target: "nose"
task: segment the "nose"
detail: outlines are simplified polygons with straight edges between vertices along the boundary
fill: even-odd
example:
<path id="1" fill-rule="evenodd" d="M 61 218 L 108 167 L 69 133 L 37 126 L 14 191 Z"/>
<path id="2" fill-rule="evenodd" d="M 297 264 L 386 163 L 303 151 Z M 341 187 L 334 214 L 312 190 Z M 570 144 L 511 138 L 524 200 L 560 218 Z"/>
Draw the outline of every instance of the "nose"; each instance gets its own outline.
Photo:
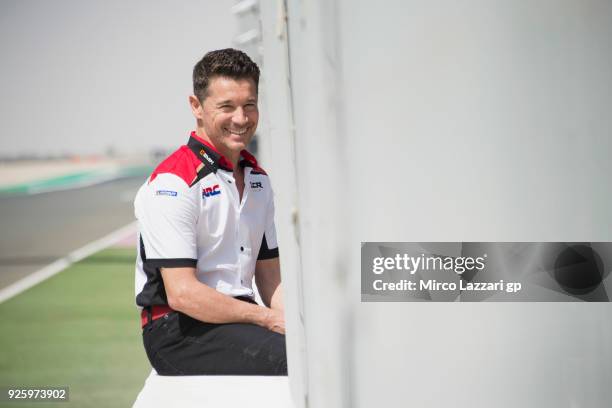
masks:
<path id="1" fill-rule="evenodd" d="M 234 124 L 239 126 L 243 126 L 247 124 L 249 120 L 248 116 L 245 111 L 242 107 L 238 107 L 235 111 L 233 117 L 232 115 L 232 120 Z"/>

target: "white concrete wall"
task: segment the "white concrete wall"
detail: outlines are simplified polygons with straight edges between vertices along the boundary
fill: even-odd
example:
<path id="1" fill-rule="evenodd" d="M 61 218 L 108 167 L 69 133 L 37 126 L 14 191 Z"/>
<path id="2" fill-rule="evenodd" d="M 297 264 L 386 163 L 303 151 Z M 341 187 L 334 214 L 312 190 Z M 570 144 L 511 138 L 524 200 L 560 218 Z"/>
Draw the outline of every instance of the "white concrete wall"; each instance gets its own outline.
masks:
<path id="1" fill-rule="evenodd" d="M 283 245 L 297 233 L 301 263 L 283 271 L 301 274 L 306 353 L 304 386 L 309 407 L 445 407 L 608 407 L 612 400 L 612 308 L 610 303 L 361 304 L 359 300 L 360 241 L 612 241 L 612 163 L 612 2 L 591 0 L 442 1 L 287 1 L 289 52 L 294 139 L 281 135 L 268 146 L 279 203 L 295 205 L 299 214 L 297 229 L 291 225 L 286 207 L 279 228 Z M 280 120 L 278 107 L 270 109 L 270 122 Z M 263 62 L 266 73 L 279 61 L 272 58 Z M 283 97 L 268 99 L 269 106 L 287 103 Z M 296 284 L 286 296 L 300 296 Z"/>
<path id="2" fill-rule="evenodd" d="M 304 330 L 306 319 L 303 301 L 301 255 L 299 250 L 298 213 L 297 174 L 295 164 L 295 133 L 293 127 L 291 93 L 289 85 L 289 68 L 286 25 L 283 2 L 262 2 L 259 9 L 261 38 L 264 47 L 260 47 L 262 60 L 261 64 L 260 97 L 261 122 L 259 128 L 259 155 L 264 166 L 270 175 L 275 193 L 276 216 L 275 217 L 280 247 L 281 268 L 286 308 L 288 360 L 288 367 L 293 400 L 297 408 L 306 407 L 307 382 L 306 343 Z"/>

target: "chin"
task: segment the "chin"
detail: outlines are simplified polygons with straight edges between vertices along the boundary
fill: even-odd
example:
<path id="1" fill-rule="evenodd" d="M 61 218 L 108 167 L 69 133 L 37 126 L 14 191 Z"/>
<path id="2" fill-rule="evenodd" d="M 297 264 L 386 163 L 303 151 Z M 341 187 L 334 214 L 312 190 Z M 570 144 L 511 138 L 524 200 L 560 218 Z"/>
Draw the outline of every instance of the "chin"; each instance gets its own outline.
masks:
<path id="1" fill-rule="evenodd" d="M 239 141 L 234 141 L 231 143 L 233 151 L 238 149 L 242 150 L 247 148 L 249 141 L 245 141 L 241 140 Z"/>
<path id="2" fill-rule="evenodd" d="M 233 142 L 225 144 L 225 147 L 230 151 L 235 152 L 239 152 L 242 150 L 246 149 L 246 144 L 245 144 L 241 142 Z"/>

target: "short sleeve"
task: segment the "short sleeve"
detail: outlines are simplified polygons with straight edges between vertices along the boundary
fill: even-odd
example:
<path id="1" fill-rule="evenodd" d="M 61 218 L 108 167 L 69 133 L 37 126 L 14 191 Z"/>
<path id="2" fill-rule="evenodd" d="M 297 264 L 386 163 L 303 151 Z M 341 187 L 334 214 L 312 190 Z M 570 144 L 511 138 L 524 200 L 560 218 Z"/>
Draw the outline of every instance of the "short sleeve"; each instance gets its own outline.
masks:
<path id="1" fill-rule="evenodd" d="M 137 219 L 146 261 L 154 267 L 176 267 L 197 266 L 197 256 L 196 231 L 199 212 L 197 197 L 192 189 L 178 176 L 168 173 L 158 175 L 153 181 L 142 187 L 138 193 L 135 202 L 135 214 Z"/>
<path id="2" fill-rule="evenodd" d="M 276 232 L 274 220 L 274 211 L 275 213 L 273 198 L 271 195 L 269 202 L 266 217 L 266 224 L 258 257 L 258 260 L 272 259 L 273 258 L 279 257 L 279 252 Z"/>

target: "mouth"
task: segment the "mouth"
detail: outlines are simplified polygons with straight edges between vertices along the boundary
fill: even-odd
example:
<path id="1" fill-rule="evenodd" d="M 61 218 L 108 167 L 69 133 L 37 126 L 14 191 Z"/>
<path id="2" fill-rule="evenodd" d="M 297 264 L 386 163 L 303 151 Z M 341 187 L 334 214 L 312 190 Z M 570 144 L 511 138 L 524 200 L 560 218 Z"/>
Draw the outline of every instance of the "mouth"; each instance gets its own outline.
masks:
<path id="1" fill-rule="evenodd" d="M 248 132 L 250 128 L 248 126 L 247 128 L 241 129 L 233 129 L 225 128 L 224 130 L 229 133 L 238 136 L 245 136 Z"/>

